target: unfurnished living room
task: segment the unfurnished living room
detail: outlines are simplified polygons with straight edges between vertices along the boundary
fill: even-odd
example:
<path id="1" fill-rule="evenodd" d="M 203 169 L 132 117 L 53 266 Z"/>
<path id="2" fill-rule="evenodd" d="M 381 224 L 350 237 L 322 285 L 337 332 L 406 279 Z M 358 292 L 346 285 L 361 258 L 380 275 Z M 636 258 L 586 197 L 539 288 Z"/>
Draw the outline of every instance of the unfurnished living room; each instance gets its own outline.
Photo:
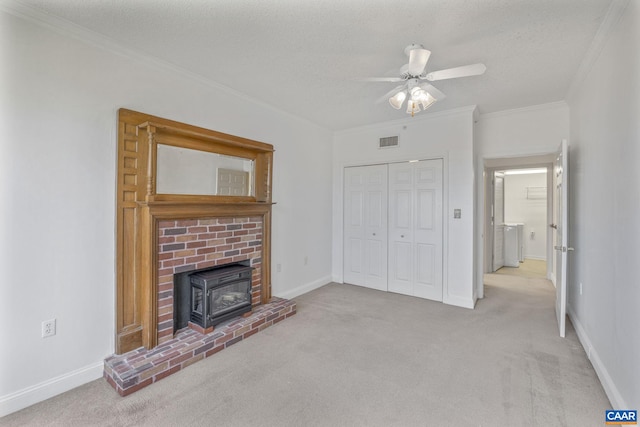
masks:
<path id="1" fill-rule="evenodd" d="M 0 320 L 0 425 L 15 426 L 249 426 L 588 426 L 636 424 L 640 400 L 640 285 L 636 268 L 640 251 L 640 0 L 438 0 L 380 1 L 0 0 Z"/>

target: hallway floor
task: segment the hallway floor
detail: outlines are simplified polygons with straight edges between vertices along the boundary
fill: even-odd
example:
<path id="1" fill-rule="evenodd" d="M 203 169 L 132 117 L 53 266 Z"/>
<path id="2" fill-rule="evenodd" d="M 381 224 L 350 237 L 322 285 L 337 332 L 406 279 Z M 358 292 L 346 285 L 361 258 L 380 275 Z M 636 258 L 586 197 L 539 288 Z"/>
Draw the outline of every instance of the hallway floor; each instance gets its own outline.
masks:
<path id="1" fill-rule="evenodd" d="M 531 278 L 547 278 L 547 263 L 545 260 L 529 259 L 525 259 L 525 261 L 521 263 L 519 267 L 503 267 L 497 270 L 494 274 L 500 274 Z"/>

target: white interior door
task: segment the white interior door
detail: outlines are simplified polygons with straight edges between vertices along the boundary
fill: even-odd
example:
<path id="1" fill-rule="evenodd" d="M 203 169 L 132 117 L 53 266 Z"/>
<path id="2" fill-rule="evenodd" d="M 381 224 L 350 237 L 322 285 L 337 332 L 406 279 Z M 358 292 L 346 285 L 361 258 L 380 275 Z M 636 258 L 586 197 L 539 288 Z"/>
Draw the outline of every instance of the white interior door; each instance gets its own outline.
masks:
<path id="1" fill-rule="evenodd" d="M 344 282 L 380 290 L 387 290 L 387 214 L 388 192 L 387 165 L 371 165 L 373 166 L 351 167 L 345 168 L 344 209 Z"/>
<path id="2" fill-rule="evenodd" d="M 218 169 L 217 184 L 217 195 L 245 196 L 249 195 L 249 173 L 244 171 L 220 168 Z"/>
<path id="3" fill-rule="evenodd" d="M 435 300 L 442 301 L 442 249 L 443 245 L 442 224 L 442 159 L 389 164 L 389 278 L 388 285 L 389 291 Z"/>
<path id="4" fill-rule="evenodd" d="M 567 246 L 568 242 L 568 150 L 567 140 L 563 140 L 560 147 L 554 166 L 555 171 L 554 180 L 556 195 L 555 199 L 557 200 L 555 212 L 554 225 L 555 234 L 554 239 L 555 243 L 554 247 L 556 255 L 556 312 L 559 328 L 560 337 L 565 337 L 566 319 L 567 281 L 567 252 L 574 249 Z"/>
<path id="5" fill-rule="evenodd" d="M 504 250 L 504 181 L 504 174 L 501 172 L 494 172 L 493 181 L 493 212 L 492 221 L 494 237 L 493 238 L 493 271 L 496 271 L 505 265 Z"/>

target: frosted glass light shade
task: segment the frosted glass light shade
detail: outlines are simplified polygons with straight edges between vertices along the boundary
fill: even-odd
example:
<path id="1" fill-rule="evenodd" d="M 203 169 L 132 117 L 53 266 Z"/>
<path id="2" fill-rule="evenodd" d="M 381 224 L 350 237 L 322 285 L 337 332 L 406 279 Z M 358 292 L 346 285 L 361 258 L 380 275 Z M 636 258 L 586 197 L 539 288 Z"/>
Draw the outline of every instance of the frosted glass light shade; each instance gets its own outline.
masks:
<path id="1" fill-rule="evenodd" d="M 422 96 L 419 101 L 423 109 L 424 110 L 425 110 L 435 103 L 437 100 L 427 92 L 424 92 L 426 96 Z"/>
<path id="2" fill-rule="evenodd" d="M 407 114 L 411 114 L 413 116 L 415 112 L 416 113 L 420 111 L 420 106 L 418 102 L 413 100 L 414 99 L 409 99 L 407 103 L 407 108 L 406 112 Z"/>
<path id="3" fill-rule="evenodd" d="M 431 53 L 429 50 L 417 48 L 410 50 L 409 55 L 409 66 L 408 70 L 409 74 L 413 76 L 417 76 L 423 73 L 425 67 Z"/>
<path id="4" fill-rule="evenodd" d="M 389 97 L 389 102 L 392 107 L 396 109 L 400 109 L 401 108 L 403 103 L 406 98 L 406 92 L 404 91 L 400 91 L 390 98 Z"/>
<path id="5" fill-rule="evenodd" d="M 419 87 L 414 87 L 411 91 L 411 98 L 410 102 L 413 102 L 417 105 L 421 106 L 423 111 L 428 108 L 437 101 L 432 95 L 423 89 Z M 417 108 L 413 111 L 419 112 L 420 108 Z"/>
<path id="6" fill-rule="evenodd" d="M 420 87 L 416 86 L 411 89 L 411 99 L 415 101 L 418 101 L 425 96 L 426 96 L 426 92 L 422 89 Z"/>

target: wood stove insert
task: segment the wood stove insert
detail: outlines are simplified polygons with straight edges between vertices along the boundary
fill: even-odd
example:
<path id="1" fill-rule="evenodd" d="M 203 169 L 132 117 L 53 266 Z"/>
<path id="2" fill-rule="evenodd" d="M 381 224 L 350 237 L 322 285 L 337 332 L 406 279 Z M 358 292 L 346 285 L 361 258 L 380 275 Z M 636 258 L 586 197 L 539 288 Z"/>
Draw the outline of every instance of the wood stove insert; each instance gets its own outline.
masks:
<path id="1" fill-rule="evenodd" d="M 212 332 L 214 326 L 225 321 L 251 311 L 252 307 L 252 272 L 253 268 L 242 263 L 235 263 L 209 269 L 176 274 L 174 281 L 175 286 L 174 311 L 174 332 L 188 326 L 190 322 L 198 326 L 197 330 L 206 333 Z"/>

